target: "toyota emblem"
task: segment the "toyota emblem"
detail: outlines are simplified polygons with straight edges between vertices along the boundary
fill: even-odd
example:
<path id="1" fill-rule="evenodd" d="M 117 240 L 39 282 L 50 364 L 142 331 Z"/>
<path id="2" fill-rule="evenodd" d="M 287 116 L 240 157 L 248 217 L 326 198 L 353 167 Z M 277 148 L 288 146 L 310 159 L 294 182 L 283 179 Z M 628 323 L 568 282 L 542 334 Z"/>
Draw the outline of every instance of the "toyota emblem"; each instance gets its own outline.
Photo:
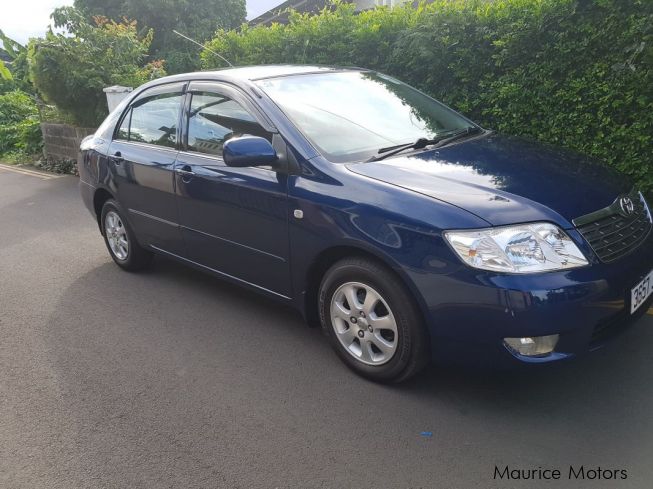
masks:
<path id="1" fill-rule="evenodd" d="M 631 215 L 634 211 L 635 209 L 634 204 L 631 198 L 627 197 L 621 197 L 619 201 L 620 206 L 622 211 L 625 215 Z"/>

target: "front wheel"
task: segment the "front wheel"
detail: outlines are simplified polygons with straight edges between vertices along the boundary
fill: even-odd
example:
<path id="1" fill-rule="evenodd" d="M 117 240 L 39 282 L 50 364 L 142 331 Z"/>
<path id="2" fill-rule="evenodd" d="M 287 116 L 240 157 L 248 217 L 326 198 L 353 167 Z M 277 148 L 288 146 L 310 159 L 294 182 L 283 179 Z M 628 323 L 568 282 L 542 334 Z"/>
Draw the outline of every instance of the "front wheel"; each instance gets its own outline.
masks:
<path id="1" fill-rule="evenodd" d="M 324 276 L 319 293 L 319 307 L 321 323 L 336 352 L 345 363 L 356 372 L 372 380 L 383 382 L 397 382 L 405 380 L 417 373 L 429 360 L 429 342 L 423 321 L 415 302 L 399 279 L 385 267 L 372 260 L 355 257 L 342 260 L 331 267 Z"/>

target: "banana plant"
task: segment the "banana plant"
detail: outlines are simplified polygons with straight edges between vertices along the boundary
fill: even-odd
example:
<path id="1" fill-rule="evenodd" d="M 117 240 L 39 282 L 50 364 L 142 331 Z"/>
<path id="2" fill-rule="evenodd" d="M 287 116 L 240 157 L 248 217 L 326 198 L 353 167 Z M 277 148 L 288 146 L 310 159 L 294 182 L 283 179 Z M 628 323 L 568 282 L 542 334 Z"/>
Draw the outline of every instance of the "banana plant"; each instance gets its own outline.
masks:
<path id="1" fill-rule="evenodd" d="M 12 74 L 11 73 L 7 67 L 3 60 L 0 59 L 0 79 L 9 80 L 13 80 Z"/>
<path id="2" fill-rule="evenodd" d="M 1 29 L 0 32 L 0 79 L 11 80 L 14 78 L 13 77 L 8 65 L 9 65 L 14 61 L 22 54 L 26 53 L 26 47 L 5 35 Z"/>

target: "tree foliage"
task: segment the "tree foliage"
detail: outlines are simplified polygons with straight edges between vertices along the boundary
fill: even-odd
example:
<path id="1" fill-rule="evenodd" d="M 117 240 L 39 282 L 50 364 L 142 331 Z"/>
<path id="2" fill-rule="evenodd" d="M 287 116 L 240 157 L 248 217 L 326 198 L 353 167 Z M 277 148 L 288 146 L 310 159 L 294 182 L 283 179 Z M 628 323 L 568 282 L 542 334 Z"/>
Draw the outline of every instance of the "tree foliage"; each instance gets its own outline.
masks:
<path id="1" fill-rule="evenodd" d="M 219 31 L 202 54 L 203 66 L 209 68 L 224 66 L 224 62 L 209 51 L 217 51 L 235 64 L 296 63 L 318 63 L 364 66 L 395 75 L 454 107 L 484 125 L 506 133 L 525 136 L 568 147 L 597 157 L 635 178 L 646 189 L 653 192 L 653 161 L 649 155 L 653 140 L 653 1 L 644 0 L 437 0 L 431 4 L 390 9 L 382 8 L 355 14 L 352 4 L 337 4 L 315 16 L 292 13 L 289 24 L 250 28 L 246 26 L 240 31 Z"/>
<path id="2" fill-rule="evenodd" d="M 67 33 L 54 33 L 50 30 L 43 39 L 32 40 L 29 45 L 30 73 L 35 87 L 45 100 L 54 104 L 80 125 L 91 126 L 98 124 L 107 113 L 106 98 L 102 88 L 115 84 L 137 86 L 151 79 L 165 74 L 161 62 L 154 61 L 146 64 L 147 54 L 153 35 L 151 29 L 138 36 L 136 22 L 124 20 L 120 22 L 111 21 L 103 17 L 96 17 L 91 24 L 76 8 L 64 7 L 54 11 L 53 17 L 56 26 L 65 28 Z"/>
<path id="3" fill-rule="evenodd" d="M 100 15 L 119 22 L 124 18 L 136 19 L 140 26 L 154 31 L 151 47 L 152 56 L 166 60 L 166 71 L 173 73 L 188 71 L 199 67 L 199 55 L 197 47 L 173 33 L 173 29 L 183 33 L 200 42 L 208 40 L 219 29 L 231 30 L 237 27 L 245 21 L 245 0 L 76 0 L 73 5 L 85 13 L 87 20 Z"/>

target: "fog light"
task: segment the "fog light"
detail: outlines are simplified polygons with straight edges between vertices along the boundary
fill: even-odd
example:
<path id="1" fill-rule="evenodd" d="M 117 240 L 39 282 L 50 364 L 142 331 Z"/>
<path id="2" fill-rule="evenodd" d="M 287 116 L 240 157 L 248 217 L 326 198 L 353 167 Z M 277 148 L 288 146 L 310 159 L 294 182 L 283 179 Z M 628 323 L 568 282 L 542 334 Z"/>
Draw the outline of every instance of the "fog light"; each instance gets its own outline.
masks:
<path id="1" fill-rule="evenodd" d="M 510 338 L 504 338 L 505 345 L 513 352 L 524 356 L 542 356 L 550 354 L 554 350 L 559 338 L 559 334 L 536 337 Z"/>

